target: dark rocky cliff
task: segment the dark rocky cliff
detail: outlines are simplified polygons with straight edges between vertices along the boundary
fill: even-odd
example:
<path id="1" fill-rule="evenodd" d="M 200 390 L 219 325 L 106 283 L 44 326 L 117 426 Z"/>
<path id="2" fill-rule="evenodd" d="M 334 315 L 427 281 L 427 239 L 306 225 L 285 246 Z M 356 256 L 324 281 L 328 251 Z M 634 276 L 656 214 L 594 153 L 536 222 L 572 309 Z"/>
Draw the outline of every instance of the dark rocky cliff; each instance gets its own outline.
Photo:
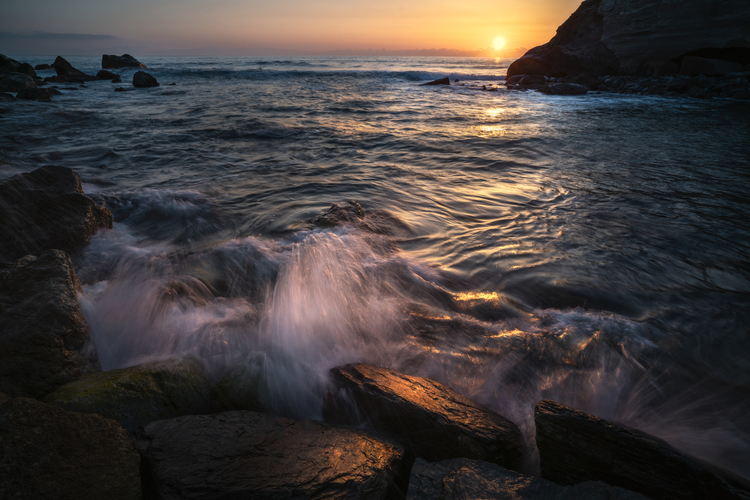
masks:
<path id="1" fill-rule="evenodd" d="M 750 61 L 750 3 L 746 0 L 585 0 L 569 19 L 558 28 L 557 33 L 548 43 L 534 48 L 510 66 L 507 77 L 519 74 L 536 74 L 559 77 L 577 73 L 586 73 L 594 75 L 670 75 L 679 72 L 684 56 L 697 56 L 714 60 L 730 61 L 743 66 L 747 72 Z"/>

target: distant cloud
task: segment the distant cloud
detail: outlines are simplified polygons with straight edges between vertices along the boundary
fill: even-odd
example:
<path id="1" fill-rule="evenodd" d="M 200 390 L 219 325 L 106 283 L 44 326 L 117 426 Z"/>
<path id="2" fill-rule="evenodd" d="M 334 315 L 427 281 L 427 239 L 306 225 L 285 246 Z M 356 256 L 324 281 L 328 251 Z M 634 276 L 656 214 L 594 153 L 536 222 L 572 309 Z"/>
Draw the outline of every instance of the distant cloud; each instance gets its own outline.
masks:
<path id="1" fill-rule="evenodd" d="M 37 31 L 29 32 L 0 32 L 0 41 L 21 41 L 44 40 L 88 41 L 105 40 L 118 40 L 118 37 L 110 35 L 87 34 L 77 33 L 56 33 Z"/>

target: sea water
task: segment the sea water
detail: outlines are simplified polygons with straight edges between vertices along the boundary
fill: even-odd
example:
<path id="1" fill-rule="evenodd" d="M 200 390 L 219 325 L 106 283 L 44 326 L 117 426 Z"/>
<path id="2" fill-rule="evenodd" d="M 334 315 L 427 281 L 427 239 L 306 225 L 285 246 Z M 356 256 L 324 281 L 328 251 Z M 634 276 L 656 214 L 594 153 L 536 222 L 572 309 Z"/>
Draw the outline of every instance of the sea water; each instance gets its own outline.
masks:
<path id="1" fill-rule="evenodd" d="M 57 84 L 62 93 L 48 102 L 19 101 L 0 105 L 0 178 L 52 163 L 77 169 L 86 192 L 113 209 L 114 229 L 100 231 L 86 249 L 72 257 L 84 288 L 80 300 L 105 370 L 181 355 L 200 356 L 217 379 L 238 363 L 259 363 L 263 404 L 270 410 L 295 418 L 319 418 L 330 367 L 351 362 L 371 363 L 438 380 L 517 422 L 533 448 L 533 405 L 545 397 L 656 434 L 682 450 L 750 477 L 750 102 L 596 93 L 572 97 L 506 90 L 501 84 L 510 61 L 475 58 L 349 57 L 141 58 L 161 87 L 128 91 L 135 68 L 119 70 L 124 83 Z M 309 219 L 350 198 L 360 203 L 367 215 L 361 223 L 319 228 Z M 101 68 L 98 57 L 67 57 L 76 68 L 93 75 Z M 452 86 L 418 86 L 449 75 Z M 34 64 L 54 61 L 51 57 L 16 58 Z"/>

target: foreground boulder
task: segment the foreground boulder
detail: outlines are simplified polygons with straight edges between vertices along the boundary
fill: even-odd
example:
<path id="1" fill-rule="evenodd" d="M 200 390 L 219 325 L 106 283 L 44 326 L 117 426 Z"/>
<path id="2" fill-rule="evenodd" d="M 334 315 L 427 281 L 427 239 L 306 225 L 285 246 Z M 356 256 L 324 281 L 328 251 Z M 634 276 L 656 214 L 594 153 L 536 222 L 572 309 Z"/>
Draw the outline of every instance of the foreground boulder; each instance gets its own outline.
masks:
<path id="1" fill-rule="evenodd" d="M 19 67 L 21 63 L 3 54 L 0 54 L 0 71 L 13 72 L 17 72 Z"/>
<path id="2" fill-rule="evenodd" d="M 159 84 L 155 77 L 147 73 L 141 71 L 137 71 L 133 76 L 133 86 L 143 88 L 151 87 L 155 87 L 159 86 Z"/>
<path id="3" fill-rule="evenodd" d="M 354 364 L 331 369 L 337 393 L 327 396 L 324 406 L 324 415 L 330 421 L 353 424 L 364 423 L 378 432 L 391 437 L 419 457 L 432 461 L 463 457 L 480 459 L 510 468 L 517 467 L 522 458 L 523 439 L 519 429 L 514 423 L 437 382 L 424 378 L 409 376 L 384 368 L 359 364 Z"/>
<path id="4" fill-rule="evenodd" d="M 129 54 L 123 54 L 122 56 L 110 55 L 102 55 L 102 69 L 118 69 L 128 67 L 146 68 L 147 67 Z"/>
<path id="5" fill-rule="evenodd" d="M 547 43 L 529 50 L 522 58 L 512 63 L 508 70 L 508 77 L 519 74 L 536 74 L 559 77 L 574 73 L 587 73 L 595 75 L 638 75 L 675 74 L 679 69 L 678 61 L 685 55 L 698 55 L 748 64 L 744 59 L 750 38 L 750 3 L 736 0 L 717 2 L 706 0 L 685 0 L 678 2 L 655 2 L 648 0 L 585 0 L 566 22 L 559 27 L 555 36 Z M 710 57 L 694 51 L 711 51 Z"/>
<path id="6" fill-rule="evenodd" d="M 407 500 L 472 500 L 476 499 L 519 500 L 580 500 L 648 500 L 642 495 L 596 481 L 583 482 L 572 486 L 562 486 L 537 477 L 523 475 L 483 461 L 459 458 L 435 463 L 428 463 L 421 459 L 417 459 L 411 471 Z"/>
<path id="7" fill-rule="evenodd" d="M 29 254 L 36 254 L 47 249 L 53 248 L 71 252 L 87 244 L 89 240 L 100 227 L 112 228 L 112 216 L 110 210 L 98 205 L 90 198 L 84 195 L 78 173 L 73 169 L 57 166 L 45 166 L 28 173 L 13 176 L 0 185 L 0 223 L 3 227 L 3 236 L 0 240 L 0 260 L 13 260 Z"/>
<path id="8" fill-rule="evenodd" d="M 214 406 L 217 411 L 236 410 L 247 410 L 260 411 L 262 407 L 260 399 L 260 385 L 265 369 L 262 357 L 254 358 L 249 356 L 247 359 L 231 368 L 212 389 L 211 395 Z"/>
<path id="9" fill-rule="evenodd" d="M 30 76 L 22 73 L 0 72 L 0 92 L 13 92 L 15 93 L 20 92 L 26 89 L 36 89 L 37 85 L 33 78 Z"/>
<path id="10" fill-rule="evenodd" d="M 246 411 L 234 411 L 213 415 L 188 416 L 153 422 L 146 427 L 136 446 L 143 458 L 145 493 L 159 499 L 268 498 L 342 498 L 381 499 L 405 489 L 405 481 L 400 481 L 406 472 L 402 449 L 356 430 L 338 428 L 312 421 L 296 421 L 272 415 Z"/>
<path id="11" fill-rule="evenodd" d="M 57 56 L 53 64 L 53 66 L 58 78 L 44 79 L 55 82 L 81 82 L 97 80 L 96 76 L 89 75 L 82 72 L 73 67 L 69 62 L 60 56 Z"/>
<path id="12" fill-rule="evenodd" d="M 538 403 L 535 408 L 536 438 L 539 451 L 541 472 L 543 478 L 562 484 L 573 484 L 585 481 L 600 481 L 634 491 L 655 499 L 702 499 L 713 498 L 732 499 L 747 498 L 750 492 L 747 481 L 717 468 L 712 468 L 692 457 L 677 450 L 665 442 L 655 437 L 584 413 L 552 401 L 545 400 Z"/>
<path id="13" fill-rule="evenodd" d="M 44 398 L 45 402 L 71 411 L 100 414 L 117 421 L 127 430 L 133 432 L 140 426 L 156 420 L 165 419 L 188 414 L 210 413 L 210 391 L 211 385 L 207 372 L 200 362 L 192 358 L 186 358 L 159 362 L 138 366 L 90 374 L 60 387 Z"/>
<path id="14" fill-rule="evenodd" d="M 0 499 L 81 499 L 136 500 L 141 498 L 140 458 L 127 434 L 116 422 L 98 415 L 85 415 L 46 405 L 33 399 L 0 397 Z"/>
<path id="15" fill-rule="evenodd" d="M 68 255 L 58 250 L 50 250 L 37 257 L 28 256 L 16 262 L 0 262 L 0 390 L 8 394 L 38 397 L 81 376 L 85 371 L 98 369 L 95 352 L 90 343 L 89 328 L 79 308 L 76 296 L 81 287 Z"/>

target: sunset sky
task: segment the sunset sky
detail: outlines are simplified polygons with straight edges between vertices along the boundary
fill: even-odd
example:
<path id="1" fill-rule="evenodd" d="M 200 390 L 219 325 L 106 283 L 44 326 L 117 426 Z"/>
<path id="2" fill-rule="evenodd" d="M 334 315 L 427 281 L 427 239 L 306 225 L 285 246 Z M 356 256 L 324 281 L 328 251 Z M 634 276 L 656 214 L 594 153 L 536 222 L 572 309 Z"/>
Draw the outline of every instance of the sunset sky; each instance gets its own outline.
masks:
<path id="1" fill-rule="evenodd" d="M 264 1 L 250 0 L 3 0 L 0 9 L 0 53 L 23 55 L 65 53 L 73 55 L 132 52 L 143 55 L 195 53 L 237 55 L 261 55 L 266 53 L 310 54 L 374 49 L 403 50 L 447 48 L 460 51 L 489 50 L 488 55 L 502 55 L 493 47 L 505 44 L 504 51 L 509 52 L 522 47 L 529 48 L 546 42 L 554 35 L 556 28 L 580 5 L 580 0 L 477 0 L 466 2 L 451 0 L 379 0 L 323 0 L 319 1 L 287 0 Z"/>

